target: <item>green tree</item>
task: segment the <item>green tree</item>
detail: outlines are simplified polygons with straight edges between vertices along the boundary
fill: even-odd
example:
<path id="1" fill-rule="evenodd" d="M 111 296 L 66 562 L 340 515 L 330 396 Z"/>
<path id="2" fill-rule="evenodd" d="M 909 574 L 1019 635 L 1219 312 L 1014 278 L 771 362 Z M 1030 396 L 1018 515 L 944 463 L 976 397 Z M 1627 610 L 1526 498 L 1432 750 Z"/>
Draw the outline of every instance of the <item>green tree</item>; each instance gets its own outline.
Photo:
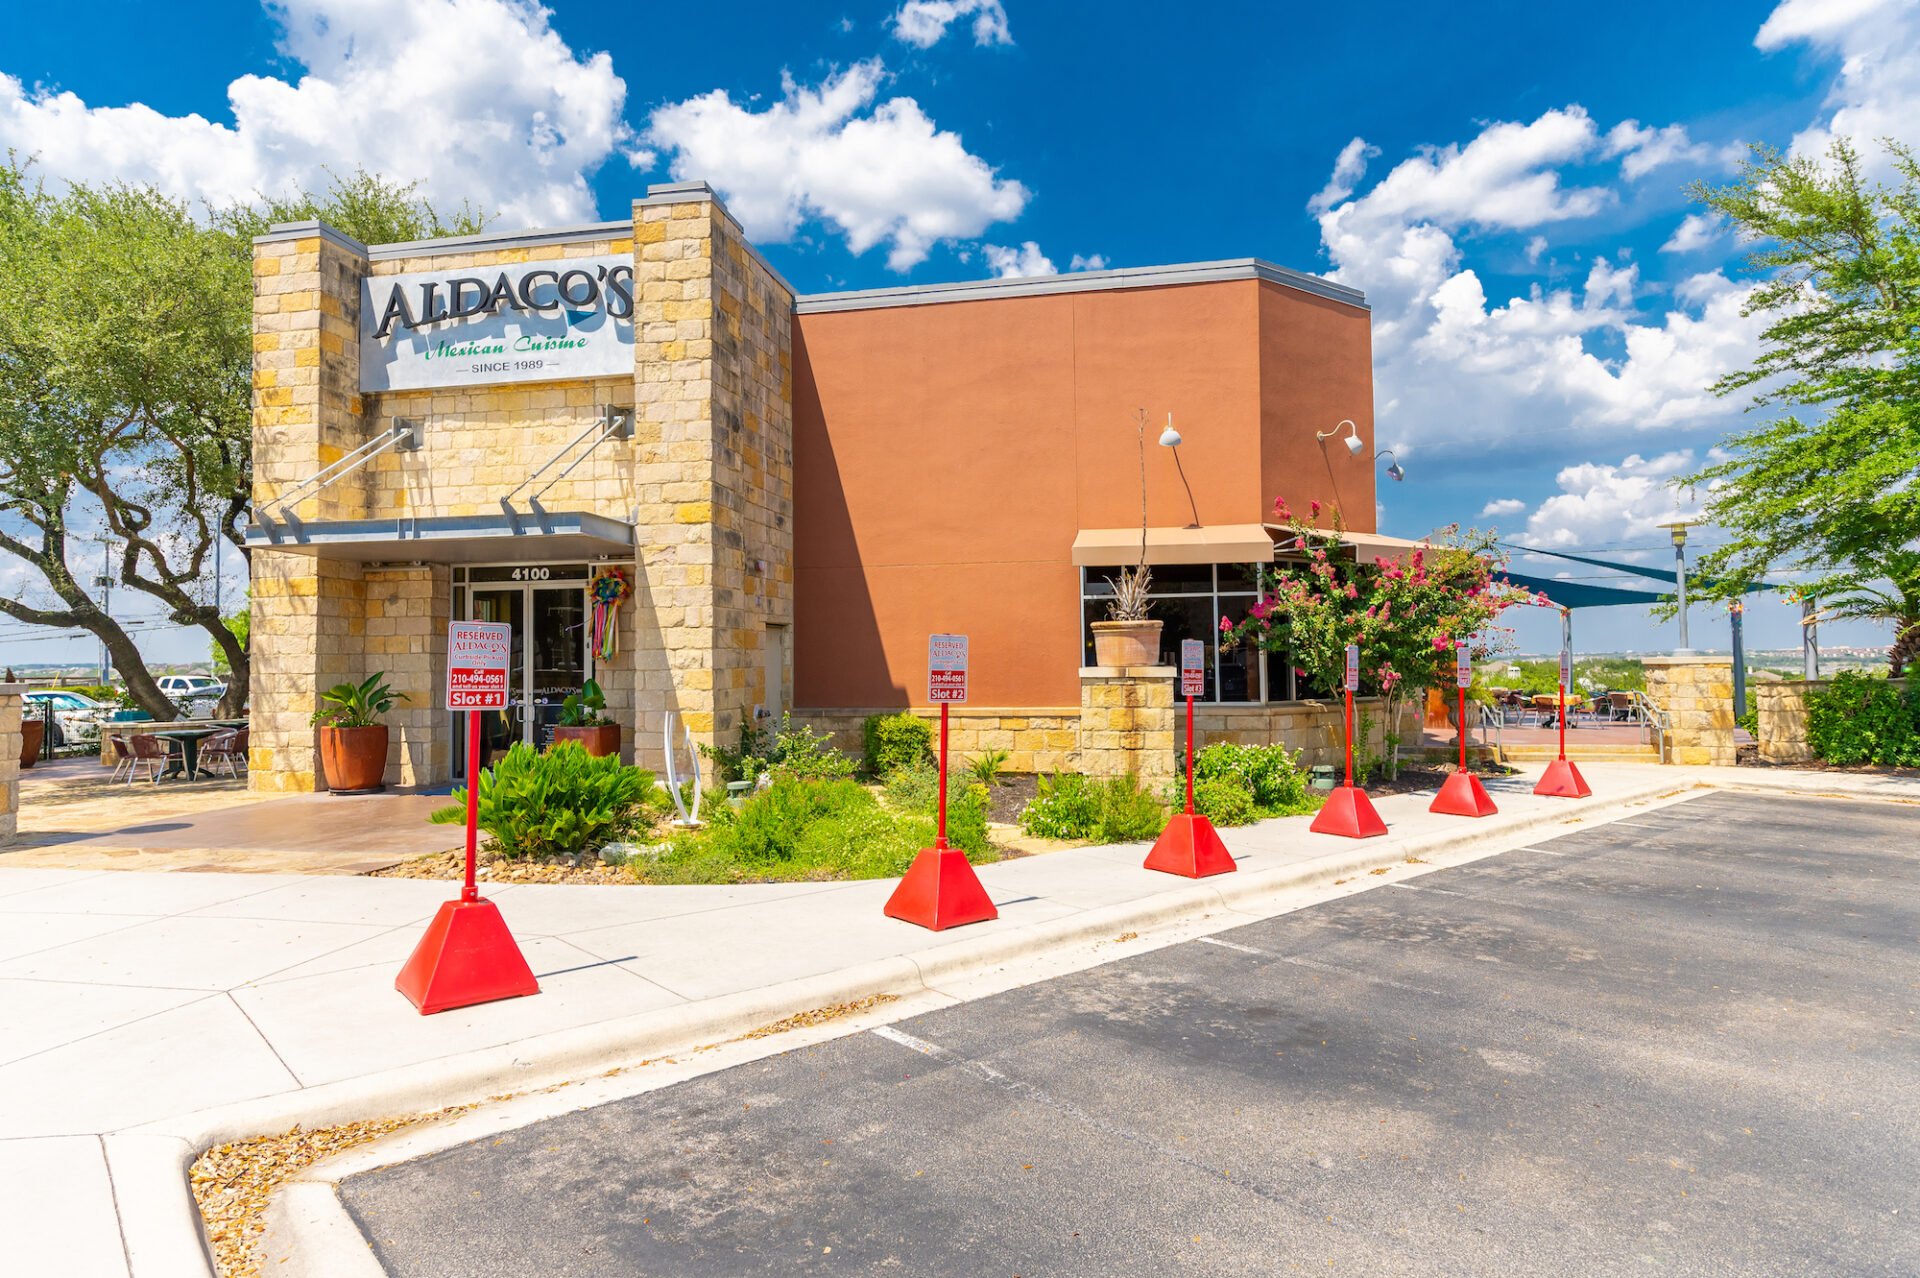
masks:
<path id="1" fill-rule="evenodd" d="M 479 230 L 486 219 L 468 207 L 446 221 L 413 191 L 361 171 L 321 194 L 305 191 L 254 206 L 206 213 L 142 186 L 74 183 L 54 190 L 12 152 L 0 166 L 0 548 L 34 568 L 39 580 L 15 598 L 0 598 L 0 615 L 31 624 L 89 631 L 103 642 L 137 705 L 160 718 L 175 715 L 126 631 L 95 599 L 96 549 L 104 540 L 114 557 L 106 575 L 154 601 L 175 624 L 204 629 L 230 682 L 222 710 L 230 714 L 247 700 L 249 677 L 246 637 L 227 624 L 212 601 L 214 545 L 222 537 L 242 559 L 251 485 L 251 237 L 273 222 L 319 217 L 373 242 Z"/>
<path id="2" fill-rule="evenodd" d="M 1493 624 L 1507 607 L 1540 601 L 1498 576 L 1505 561 L 1496 555 L 1492 535 L 1450 528 L 1435 536 L 1431 548 L 1413 550 L 1403 562 L 1364 564 L 1338 557 L 1336 547 L 1344 526 L 1336 510 L 1332 529 L 1321 529 L 1276 501 L 1276 516 L 1288 526 L 1299 565 L 1278 569 L 1241 624 L 1222 623 L 1220 645 L 1226 649 L 1245 642 L 1264 650 L 1285 651 L 1322 688 L 1343 686 L 1347 645 L 1359 645 L 1361 691 L 1381 695 L 1386 701 L 1385 725 L 1396 724 L 1399 701 L 1453 675 L 1455 641 L 1466 641 L 1476 663 L 1507 647 L 1506 634 Z M 1315 501 L 1309 515 L 1318 518 L 1321 506 Z"/>
<path id="3" fill-rule="evenodd" d="M 1795 406 L 1803 410 L 1723 440 L 1723 457 L 1675 484 L 1707 491 L 1706 516 L 1729 534 L 1728 542 L 1701 557 L 1703 595 L 1734 598 L 1779 568 L 1805 574 L 1804 590 L 1822 599 L 1821 616 L 1891 622 L 1890 672 L 1898 676 L 1920 651 L 1920 552 L 1920 502 L 1911 485 L 1920 462 L 1920 163 L 1905 144 L 1886 142 L 1893 184 L 1869 183 L 1859 153 L 1844 139 L 1834 142 L 1823 161 L 1755 147 L 1737 180 L 1724 188 L 1694 184 L 1693 197 L 1728 220 L 1753 248 L 1745 263 L 1757 280 L 1745 313 L 1769 317 L 1754 364 L 1726 375 L 1713 388 L 1722 396 L 1751 390 L 1753 407 Z"/>

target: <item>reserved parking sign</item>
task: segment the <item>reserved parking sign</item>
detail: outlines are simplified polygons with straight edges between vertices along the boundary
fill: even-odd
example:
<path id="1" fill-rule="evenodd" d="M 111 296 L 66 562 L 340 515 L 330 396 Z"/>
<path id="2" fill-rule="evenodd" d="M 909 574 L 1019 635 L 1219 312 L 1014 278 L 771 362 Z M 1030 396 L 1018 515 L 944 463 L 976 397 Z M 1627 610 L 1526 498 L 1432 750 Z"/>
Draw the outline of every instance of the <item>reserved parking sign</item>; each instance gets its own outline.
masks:
<path id="1" fill-rule="evenodd" d="M 1360 653 L 1358 645 L 1348 645 L 1346 649 L 1346 662 L 1344 688 L 1347 692 L 1357 692 L 1359 687 Z"/>
<path id="2" fill-rule="evenodd" d="M 1472 682 L 1472 674 L 1469 650 L 1466 644 L 1460 642 L 1456 647 L 1456 681 L 1459 689 L 1469 689 Z"/>
<path id="3" fill-rule="evenodd" d="M 928 663 L 928 703 L 964 703 L 967 699 L 968 638 L 964 635 L 937 634 L 929 636 Z"/>
<path id="4" fill-rule="evenodd" d="M 454 621 L 449 624 L 447 704 L 450 710 L 505 709 L 508 703 L 512 628 L 509 624 L 469 621 Z"/>
<path id="5" fill-rule="evenodd" d="M 1181 641 L 1181 694 L 1185 697 L 1204 697 L 1204 644 L 1201 640 L 1190 639 Z"/>

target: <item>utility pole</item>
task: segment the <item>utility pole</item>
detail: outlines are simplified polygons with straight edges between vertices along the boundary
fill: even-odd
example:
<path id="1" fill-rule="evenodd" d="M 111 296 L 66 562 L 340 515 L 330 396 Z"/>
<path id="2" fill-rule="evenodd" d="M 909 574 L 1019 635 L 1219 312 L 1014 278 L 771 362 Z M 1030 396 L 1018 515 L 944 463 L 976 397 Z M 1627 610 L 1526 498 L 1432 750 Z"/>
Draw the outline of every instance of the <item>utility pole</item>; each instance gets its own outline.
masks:
<path id="1" fill-rule="evenodd" d="M 1810 596 L 1802 599 L 1803 655 L 1803 677 L 1809 680 L 1817 680 L 1819 676 L 1819 661 L 1817 635 L 1817 615 L 1816 600 Z"/>
<path id="2" fill-rule="evenodd" d="M 1734 707 L 1736 718 L 1745 716 L 1747 712 L 1743 631 L 1743 600 L 1736 599 L 1730 604 Z"/>
<path id="3" fill-rule="evenodd" d="M 111 592 L 112 584 L 111 567 L 112 543 L 110 539 L 103 542 L 103 572 L 94 579 L 94 586 L 102 591 L 102 610 L 111 620 Z M 104 637 L 100 642 L 97 683 L 101 686 L 107 685 L 111 667 L 111 657 Z"/>

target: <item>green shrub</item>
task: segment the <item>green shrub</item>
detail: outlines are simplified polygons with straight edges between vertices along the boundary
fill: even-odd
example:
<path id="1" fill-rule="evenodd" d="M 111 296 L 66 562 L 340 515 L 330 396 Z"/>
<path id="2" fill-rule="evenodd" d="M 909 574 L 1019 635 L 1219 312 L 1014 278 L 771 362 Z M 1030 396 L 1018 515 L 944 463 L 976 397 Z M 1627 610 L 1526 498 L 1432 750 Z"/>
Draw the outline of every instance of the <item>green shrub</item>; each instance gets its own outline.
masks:
<path id="1" fill-rule="evenodd" d="M 1309 776 L 1297 767 L 1299 752 L 1290 752 L 1282 745 L 1248 746 L 1227 743 L 1214 743 L 1197 752 L 1194 761 L 1195 786 L 1210 780 L 1230 780 L 1239 784 L 1248 794 L 1260 816 L 1286 815 L 1313 806 L 1308 797 Z"/>
<path id="2" fill-rule="evenodd" d="M 707 829 L 677 835 L 665 855 L 634 865 L 636 876 L 654 883 L 705 883 L 768 880 L 828 880 L 891 877 L 903 874 L 919 851 L 934 845 L 935 821 L 930 815 L 889 810 L 864 786 L 847 778 L 811 779 L 777 768 L 769 785 L 746 798 L 738 812 L 719 804 Z M 991 862 L 997 855 L 986 839 L 986 796 L 979 787 L 963 787 L 949 795 L 948 841 L 976 863 Z"/>
<path id="3" fill-rule="evenodd" d="M 1871 678 L 1849 671 L 1836 675 L 1827 688 L 1810 692 L 1806 698 L 1808 744 L 1823 761 L 1842 766 L 1870 763 L 1897 766 L 1920 766 L 1920 718 L 1913 695 L 1899 690 L 1882 679 Z"/>
<path id="4" fill-rule="evenodd" d="M 575 855 L 627 834 L 641 818 L 656 786 L 653 773 L 623 765 L 617 756 L 592 757 L 578 743 L 563 742 L 544 754 L 520 742 L 479 775 L 477 824 L 489 834 L 489 849 L 505 857 Z M 429 814 L 429 821 L 442 824 L 464 823 L 467 794 L 464 787 L 454 790 L 452 803 Z"/>
<path id="5" fill-rule="evenodd" d="M 1056 839 L 1082 839 L 1092 837 L 1099 828 L 1101 812 L 1101 795 L 1091 779 L 1079 773 L 1056 773 L 1039 778 L 1036 797 L 1027 804 L 1021 813 L 1020 826 L 1027 835 Z"/>
<path id="6" fill-rule="evenodd" d="M 1021 813 L 1020 827 L 1031 836 L 1060 839 L 1089 839 L 1100 843 L 1136 841 L 1156 837 L 1164 827 L 1167 814 L 1161 803 L 1132 776 L 1109 778 L 1100 782 L 1073 772 L 1040 778 L 1038 792 Z"/>
<path id="7" fill-rule="evenodd" d="M 1166 825 L 1167 812 L 1161 803 L 1132 775 L 1109 778 L 1101 784 L 1101 821 L 1095 837 L 1101 843 L 1142 841 L 1156 838 Z"/>
<path id="8" fill-rule="evenodd" d="M 750 721 L 743 724 L 735 748 L 701 746 L 702 753 L 715 765 L 716 780 L 721 783 L 744 780 L 755 781 L 761 774 L 779 769 L 807 778 L 826 779 L 852 776 L 853 762 L 831 746 L 830 733 L 794 723 L 790 713 L 783 714 L 778 725 L 764 728 Z"/>
<path id="9" fill-rule="evenodd" d="M 1001 749 L 995 749 L 986 752 L 970 760 L 963 766 L 976 782 L 988 786 L 1000 784 L 1000 776 L 1009 756 L 1008 751 Z"/>
<path id="10" fill-rule="evenodd" d="M 867 717 L 863 724 L 862 738 L 865 769 L 871 777 L 884 778 L 899 768 L 915 764 L 930 757 L 932 748 L 932 730 L 926 722 L 909 713 Z"/>
<path id="11" fill-rule="evenodd" d="M 1194 789 L 1194 806 L 1196 811 L 1216 827 L 1238 826 L 1249 824 L 1259 819 L 1261 815 L 1249 790 L 1237 778 L 1229 777 L 1196 778 Z M 1177 795 L 1177 804 L 1184 810 L 1184 788 Z"/>
<path id="12" fill-rule="evenodd" d="M 1758 736 L 1758 728 L 1757 723 L 1758 717 L 1757 709 L 1736 717 L 1736 724 L 1747 732 L 1757 740 Z"/>

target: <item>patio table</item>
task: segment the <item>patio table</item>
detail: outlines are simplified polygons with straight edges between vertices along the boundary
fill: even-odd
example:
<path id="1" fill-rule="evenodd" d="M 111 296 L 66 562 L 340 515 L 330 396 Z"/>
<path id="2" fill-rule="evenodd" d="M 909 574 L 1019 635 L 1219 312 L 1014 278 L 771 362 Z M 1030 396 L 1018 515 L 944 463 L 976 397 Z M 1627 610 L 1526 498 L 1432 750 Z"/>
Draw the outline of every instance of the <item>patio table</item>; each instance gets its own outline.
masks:
<path id="1" fill-rule="evenodd" d="M 153 731 L 147 734 L 157 738 L 170 738 L 181 742 L 181 754 L 179 760 L 169 763 L 162 776 L 184 775 L 186 780 L 196 780 L 199 773 L 199 749 L 201 741 L 210 736 L 244 726 L 247 721 L 209 721 L 206 727 L 163 729 Z"/>

